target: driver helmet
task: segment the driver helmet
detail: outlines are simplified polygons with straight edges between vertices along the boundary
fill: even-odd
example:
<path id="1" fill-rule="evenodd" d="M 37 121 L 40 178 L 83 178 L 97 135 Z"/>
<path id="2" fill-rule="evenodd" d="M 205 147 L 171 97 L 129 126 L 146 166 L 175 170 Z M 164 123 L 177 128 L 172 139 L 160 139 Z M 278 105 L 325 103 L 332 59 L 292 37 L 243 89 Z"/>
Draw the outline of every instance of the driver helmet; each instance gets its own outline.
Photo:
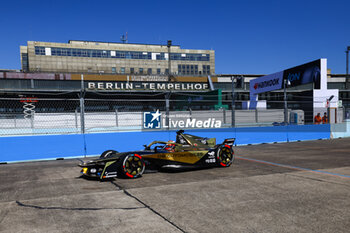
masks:
<path id="1" fill-rule="evenodd" d="M 175 146 L 174 142 L 175 144 L 175 142 L 171 140 L 167 142 L 169 143 L 167 144 L 166 145 L 164 149 L 168 151 L 174 151 Z"/>

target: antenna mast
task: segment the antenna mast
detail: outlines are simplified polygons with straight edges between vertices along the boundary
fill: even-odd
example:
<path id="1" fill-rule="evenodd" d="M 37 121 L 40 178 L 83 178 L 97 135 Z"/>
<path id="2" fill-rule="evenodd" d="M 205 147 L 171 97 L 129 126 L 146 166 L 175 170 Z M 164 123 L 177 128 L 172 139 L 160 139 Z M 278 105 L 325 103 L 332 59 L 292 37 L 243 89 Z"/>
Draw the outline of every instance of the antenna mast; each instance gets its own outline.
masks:
<path id="1" fill-rule="evenodd" d="M 123 43 L 128 43 L 128 34 L 126 31 L 126 36 L 124 35 L 122 35 L 120 39 L 122 42 Z"/>

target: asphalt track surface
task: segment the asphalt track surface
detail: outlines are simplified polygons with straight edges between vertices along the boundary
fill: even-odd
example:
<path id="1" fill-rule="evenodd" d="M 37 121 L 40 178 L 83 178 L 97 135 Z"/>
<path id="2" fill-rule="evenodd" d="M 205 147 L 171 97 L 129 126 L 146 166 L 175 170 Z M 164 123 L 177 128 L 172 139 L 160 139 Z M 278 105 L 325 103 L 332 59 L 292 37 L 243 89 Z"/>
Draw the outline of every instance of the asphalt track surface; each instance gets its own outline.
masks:
<path id="1" fill-rule="evenodd" d="M 0 232 L 217 232 L 349 232 L 350 226 L 350 139 L 329 140 L 257 145 L 235 147 L 237 159 L 230 168 L 219 168 L 173 173 L 149 173 L 138 179 L 115 179 L 103 182 L 81 178 L 77 159 L 67 160 L 18 163 L 0 165 Z"/>

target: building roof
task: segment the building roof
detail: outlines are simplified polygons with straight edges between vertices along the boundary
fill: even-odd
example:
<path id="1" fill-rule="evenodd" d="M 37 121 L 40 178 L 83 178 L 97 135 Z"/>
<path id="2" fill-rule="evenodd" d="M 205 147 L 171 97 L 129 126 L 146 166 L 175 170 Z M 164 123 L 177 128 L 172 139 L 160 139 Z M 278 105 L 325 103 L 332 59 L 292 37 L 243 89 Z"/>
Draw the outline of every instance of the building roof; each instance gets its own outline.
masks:
<path id="1" fill-rule="evenodd" d="M 71 42 L 79 42 L 96 43 L 113 44 L 128 45 L 126 44 L 135 45 L 144 45 L 161 46 L 167 46 L 167 44 L 153 44 L 137 43 L 129 43 L 115 42 L 99 41 L 82 40 L 69 40 L 68 43 L 71 44 L 73 43 Z M 174 45 L 173 43 L 172 47 L 180 47 L 180 45 Z"/>

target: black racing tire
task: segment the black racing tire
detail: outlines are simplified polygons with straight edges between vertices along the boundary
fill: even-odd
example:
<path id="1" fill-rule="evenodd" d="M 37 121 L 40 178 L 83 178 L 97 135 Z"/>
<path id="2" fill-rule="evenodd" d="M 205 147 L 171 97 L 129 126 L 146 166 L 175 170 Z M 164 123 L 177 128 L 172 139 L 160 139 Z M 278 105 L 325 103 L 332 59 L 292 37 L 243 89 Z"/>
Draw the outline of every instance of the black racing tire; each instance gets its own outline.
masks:
<path id="1" fill-rule="evenodd" d="M 113 150 L 107 150 L 105 151 L 101 154 L 99 158 L 101 158 L 99 159 L 107 158 L 109 155 L 119 153 L 117 151 Z"/>
<path id="2" fill-rule="evenodd" d="M 234 152 L 232 148 L 232 146 L 225 144 L 219 146 L 216 152 L 216 159 L 218 166 L 223 167 L 229 167 L 233 162 L 235 158 L 234 156 Z"/>
<path id="3" fill-rule="evenodd" d="M 145 170 L 145 163 L 143 159 L 140 155 L 136 154 L 127 154 L 120 157 L 118 168 L 118 175 L 120 175 L 125 178 L 137 178 L 141 177 Z"/>

